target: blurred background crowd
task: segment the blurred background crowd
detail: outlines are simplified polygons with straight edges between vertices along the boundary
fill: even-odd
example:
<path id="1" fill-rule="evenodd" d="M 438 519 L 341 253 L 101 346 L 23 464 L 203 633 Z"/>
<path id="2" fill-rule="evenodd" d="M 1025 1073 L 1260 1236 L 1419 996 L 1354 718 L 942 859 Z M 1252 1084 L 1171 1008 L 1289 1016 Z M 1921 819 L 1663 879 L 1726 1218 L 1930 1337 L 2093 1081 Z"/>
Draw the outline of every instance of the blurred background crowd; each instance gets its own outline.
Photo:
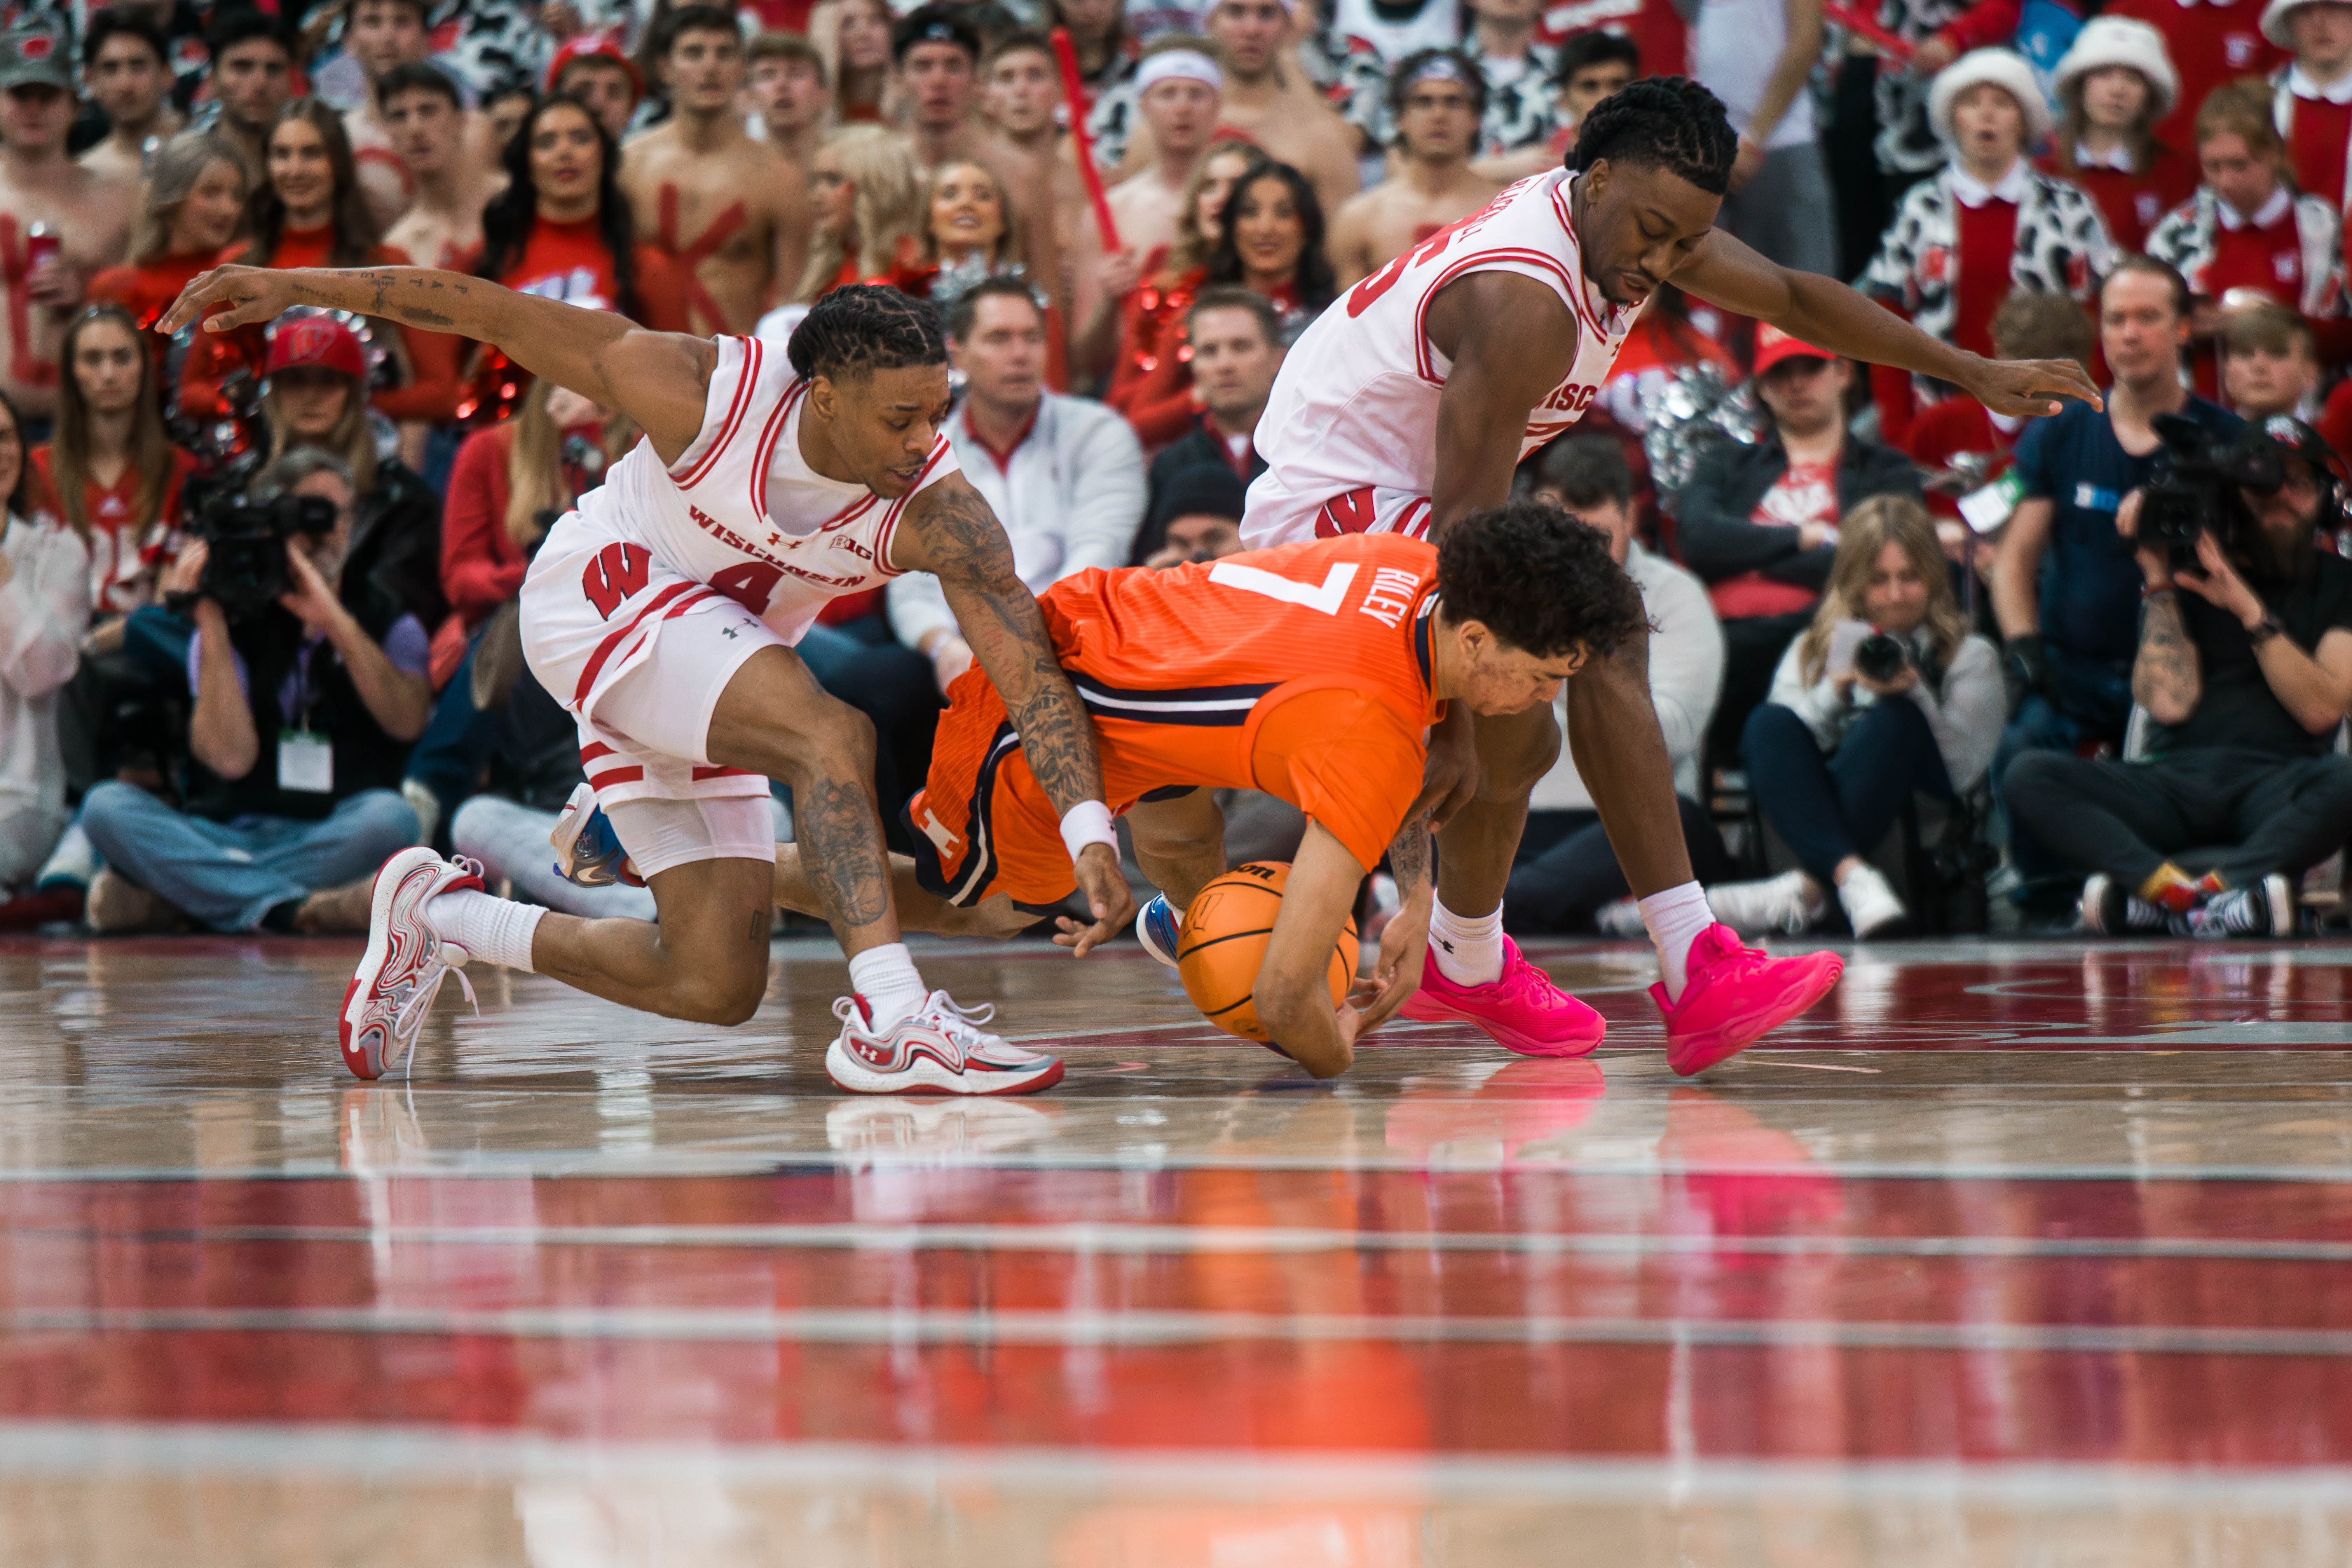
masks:
<path id="1" fill-rule="evenodd" d="M 2330 915 L 2352 814 L 2352 586 L 2335 451 L 2352 449 L 2343 225 L 2352 178 L 2352 5 L 2328 0 L 753 0 L 739 10 L 653 0 L 333 0 L 310 7 L 76 3 L 8 10 L 0 68 L 0 930 L 347 931 L 364 928 L 366 878 L 389 852 L 422 841 L 479 858 L 519 895 L 577 912 L 652 913 L 642 889 L 572 888 L 551 877 L 544 835 L 581 774 L 572 721 L 523 667 L 514 599 L 539 539 L 636 438 L 625 419 L 470 342 L 367 318 L 304 310 L 226 335 L 155 330 L 181 287 L 210 266 L 442 266 L 672 331 L 787 338 L 811 301 L 845 281 L 882 280 L 939 304 L 959 395 L 948 433 L 1034 590 L 1087 567 L 1163 567 L 1234 552 L 1257 423 L 1286 350 L 1308 322 L 1515 181 L 1559 166 L 1591 107 L 1638 75 L 1692 75 L 1727 104 L 1742 146 L 1719 227 L 1783 264 L 1833 275 L 1966 350 L 2083 363 L 2108 399 L 2026 425 L 1663 289 L 1581 425 L 1526 462 L 1520 484 L 1608 531 L 1656 622 L 1650 672 L 1697 868 L 1721 917 L 1747 931 L 1933 932 L 2071 926 L 2215 937 L 2284 933 Z M 972 658 L 932 580 L 834 604 L 800 650 L 824 686 L 874 720 L 886 820 L 923 780 L 942 689 Z M 1642 933 L 1590 800 L 1566 755 L 1538 792 L 1505 911 L 1514 932 Z M 1233 801 L 1234 857 L 1286 856 L 1300 825 L 1278 802 Z"/>

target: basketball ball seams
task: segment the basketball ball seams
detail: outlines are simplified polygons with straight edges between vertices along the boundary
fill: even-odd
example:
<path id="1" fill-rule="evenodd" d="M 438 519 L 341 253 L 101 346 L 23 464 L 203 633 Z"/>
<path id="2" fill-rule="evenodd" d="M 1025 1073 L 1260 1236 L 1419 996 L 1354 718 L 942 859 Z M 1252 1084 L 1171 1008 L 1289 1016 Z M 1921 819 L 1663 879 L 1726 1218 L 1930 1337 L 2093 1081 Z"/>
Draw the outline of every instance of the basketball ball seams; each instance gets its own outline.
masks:
<path id="1" fill-rule="evenodd" d="M 1193 954 L 1226 942 L 1250 937 L 1270 935 L 1273 928 L 1269 926 L 1247 931 L 1230 932 L 1196 942 L 1190 946 L 1179 948 L 1179 963 Z"/>
<path id="2" fill-rule="evenodd" d="M 1281 900 L 1291 868 L 1287 863 L 1257 862 L 1215 878 L 1190 901 L 1178 942 L 1177 965 L 1185 994 L 1207 1021 L 1227 1033 L 1278 1050 L 1255 1011 L 1255 986 L 1276 926 L 1272 922 L 1244 929 L 1234 928 L 1252 918 L 1268 919 L 1264 910 L 1246 911 L 1223 897 L 1227 891 L 1249 888 Z M 1325 984 L 1335 1007 L 1343 1004 L 1355 980 L 1358 933 L 1353 920 L 1348 920 L 1325 964 Z"/>

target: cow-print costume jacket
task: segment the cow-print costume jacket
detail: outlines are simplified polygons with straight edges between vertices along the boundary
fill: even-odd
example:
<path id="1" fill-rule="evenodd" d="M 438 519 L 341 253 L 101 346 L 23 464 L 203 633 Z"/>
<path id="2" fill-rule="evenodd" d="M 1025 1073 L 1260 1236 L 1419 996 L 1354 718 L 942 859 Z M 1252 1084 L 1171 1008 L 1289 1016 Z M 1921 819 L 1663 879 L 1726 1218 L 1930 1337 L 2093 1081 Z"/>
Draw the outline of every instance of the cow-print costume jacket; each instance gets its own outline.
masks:
<path id="1" fill-rule="evenodd" d="M 1527 67 L 1512 82 L 1490 86 L 1474 157 L 1487 158 L 1549 141 L 1559 128 L 1553 79 L 1558 68 L 1557 49 L 1540 43 L 1531 45 Z M 1338 68 L 1338 83 L 1328 93 L 1337 110 L 1363 133 L 1370 147 L 1387 148 L 1395 139 L 1395 118 L 1389 102 L 1389 65 L 1367 50 L 1346 58 Z"/>
<path id="2" fill-rule="evenodd" d="M 2301 298 L 2293 303 L 2304 316 L 2325 319 L 2344 313 L 2340 270 L 2340 236 L 2343 220 L 2327 199 L 2306 194 L 2294 198 L 2294 215 L 2302 262 Z M 2215 235 L 2219 223 L 2218 198 L 2210 187 L 2200 187 L 2192 198 L 2164 217 L 2147 237 L 2147 253 L 2180 271 L 2196 296 L 2211 297 L 2206 278 L 2215 255 Z"/>
<path id="3" fill-rule="evenodd" d="M 1855 284 L 1858 289 L 1902 310 L 1923 332 L 1948 341 L 1957 312 L 1958 226 L 1954 172 L 1948 167 L 1932 179 L 1916 184 L 1905 195 L 1880 251 Z M 2063 293 L 2078 300 L 2089 300 L 2099 278 L 2112 263 L 2116 253 L 2096 205 L 2081 188 L 2025 165 L 2025 190 L 2019 203 L 2010 271 L 2012 288 L 2036 293 Z"/>

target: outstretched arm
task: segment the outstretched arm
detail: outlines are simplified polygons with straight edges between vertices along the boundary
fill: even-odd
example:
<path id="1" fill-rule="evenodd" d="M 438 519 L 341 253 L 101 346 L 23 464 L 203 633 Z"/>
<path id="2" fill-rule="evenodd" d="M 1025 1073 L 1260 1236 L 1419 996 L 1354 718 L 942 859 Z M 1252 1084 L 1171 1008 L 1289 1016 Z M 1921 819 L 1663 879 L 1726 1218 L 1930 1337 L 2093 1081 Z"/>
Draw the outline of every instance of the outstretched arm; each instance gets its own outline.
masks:
<path id="1" fill-rule="evenodd" d="M 1334 1077 L 1349 1066 L 1366 1016 L 1344 1002 L 1335 1010 L 1328 988 L 1328 966 L 1339 942 L 1366 869 L 1328 827 L 1310 820 L 1290 871 L 1253 993 L 1258 1019 L 1274 1043 L 1317 1078 Z"/>
<path id="2" fill-rule="evenodd" d="M 1995 413 L 2016 416 L 2050 415 L 2060 411 L 2059 398 L 2074 398 L 2104 407 L 2095 386 L 2081 366 L 2071 361 L 1996 361 L 1963 351 L 1933 338 L 1847 286 L 1830 278 L 1786 268 L 1763 258 L 1719 227 L 1707 234 L 1671 279 L 1690 294 L 1726 310 L 1758 318 L 1799 339 L 1845 357 L 1926 374 L 1958 385 Z"/>
<path id="3" fill-rule="evenodd" d="M 1014 571 L 1011 546 L 985 499 L 959 473 L 933 484 L 907 508 L 893 552 L 898 569 L 929 571 L 937 576 L 972 655 L 1006 705 L 1030 769 L 1059 813 L 1106 798 L 1092 726 L 1048 637 L 1036 601 Z M 1073 952 L 1081 955 L 1132 920 L 1136 908 L 1112 846 L 1094 841 L 1075 858 L 1077 879 L 1096 919 L 1096 927 Z"/>
<path id="4" fill-rule="evenodd" d="M 201 317 L 210 333 L 271 320 L 287 309 L 301 304 L 356 312 L 491 343 L 530 372 L 631 416 L 645 431 L 666 463 L 684 453 L 701 427 L 708 381 L 717 363 L 716 345 L 698 338 L 647 331 L 612 311 L 587 310 L 436 268 L 284 268 L 222 267 L 201 275 L 188 285 L 157 327 L 167 334 Z"/>

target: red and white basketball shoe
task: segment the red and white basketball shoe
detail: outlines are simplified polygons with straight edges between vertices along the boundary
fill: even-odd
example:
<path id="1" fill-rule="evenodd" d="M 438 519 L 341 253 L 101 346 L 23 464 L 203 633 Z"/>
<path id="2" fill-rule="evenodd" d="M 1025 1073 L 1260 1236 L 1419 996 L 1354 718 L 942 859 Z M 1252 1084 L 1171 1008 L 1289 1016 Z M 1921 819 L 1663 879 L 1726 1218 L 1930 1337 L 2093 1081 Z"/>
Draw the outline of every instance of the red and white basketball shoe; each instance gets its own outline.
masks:
<path id="1" fill-rule="evenodd" d="M 1503 972 L 1496 982 L 1481 985 L 1460 985 L 1444 978 L 1433 953 L 1425 960 L 1422 985 L 1400 1008 L 1404 1016 L 1419 1021 L 1464 1020 L 1476 1025 L 1499 1043 L 1520 1055 L 1576 1058 L 1589 1054 L 1602 1042 L 1607 1026 L 1598 1012 L 1559 988 L 1546 973 L 1524 959 L 1513 940 L 1505 937 Z"/>
<path id="2" fill-rule="evenodd" d="M 438 938 L 424 921 L 424 905 L 444 892 L 483 889 L 480 864 L 467 859 L 445 860 L 429 848 L 417 846 L 393 856 L 379 870 L 373 889 L 369 943 L 345 995 L 338 1025 L 344 1063 L 358 1079 L 373 1081 L 395 1066 L 406 1067 L 419 1029 L 443 981 L 455 972 L 469 1003 L 476 997 L 461 968 L 470 955 L 463 947 Z"/>
<path id="3" fill-rule="evenodd" d="M 1699 933 L 1688 952 L 1685 985 L 1679 1000 L 1669 1003 L 1663 982 L 1649 988 L 1665 1018 L 1668 1064 L 1676 1074 L 1686 1078 L 1730 1058 L 1771 1030 L 1811 1007 L 1832 989 L 1843 973 L 1843 959 L 1823 951 L 1775 959 L 1742 944 L 1731 927 L 1718 923 Z"/>
<path id="4" fill-rule="evenodd" d="M 980 1028 L 993 1016 L 992 1005 L 966 1011 L 952 1002 L 944 991 L 932 991 L 922 1006 L 887 1031 L 875 1031 L 862 996 L 838 998 L 833 1009 L 844 1026 L 825 1055 L 826 1074 L 836 1086 L 855 1092 L 875 1094 L 1013 1095 L 1045 1089 L 1061 1080 L 1065 1068 L 1058 1058 L 1021 1049 Z"/>

